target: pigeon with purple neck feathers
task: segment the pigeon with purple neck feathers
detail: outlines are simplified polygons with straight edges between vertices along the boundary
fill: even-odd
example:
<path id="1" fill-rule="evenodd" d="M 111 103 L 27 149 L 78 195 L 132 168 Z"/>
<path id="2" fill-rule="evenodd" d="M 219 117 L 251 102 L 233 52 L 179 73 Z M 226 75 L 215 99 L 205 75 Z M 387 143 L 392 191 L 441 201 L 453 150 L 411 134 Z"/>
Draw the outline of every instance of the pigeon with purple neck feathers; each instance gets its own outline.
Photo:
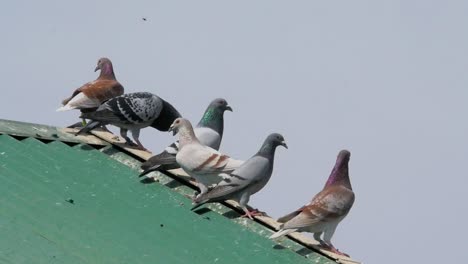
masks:
<path id="1" fill-rule="evenodd" d="M 168 131 L 171 124 L 175 119 L 181 116 L 177 110 L 169 103 L 157 96 L 147 92 L 136 92 L 122 95 L 111 99 L 105 102 L 92 112 L 82 113 L 81 117 L 93 120 L 76 134 L 85 133 L 99 126 L 110 124 L 114 125 L 120 128 L 120 133 L 128 145 L 137 145 L 141 150 L 146 150 L 139 140 L 140 129 L 150 126 L 161 131 Z M 131 141 L 126 134 L 129 129 L 136 144 Z"/>
<path id="2" fill-rule="evenodd" d="M 219 183 L 223 179 L 221 174 L 226 173 L 230 173 L 241 165 L 244 161 L 232 159 L 228 156 L 223 154 L 216 150 L 200 143 L 200 142 L 195 135 L 192 125 L 187 119 L 181 118 L 177 118 L 170 127 L 169 131 L 173 131 L 174 134 L 178 134 L 179 140 L 179 150 L 176 156 L 176 161 L 184 171 L 196 180 L 200 191 L 200 195 L 206 192 L 209 186 Z"/>
<path id="3" fill-rule="evenodd" d="M 238 168 L 229 174 L 217 185 L 205 193 L 200 195 L 194 199 L 195 206 L 191 209 L 193 210 L 205 203 L 218 202 L 230 199 L 238 202 L 248 217 L 252 219 L 253 213 L 248 210 L 246 206 L 251 196 L 259 191 L 268 183 L 273 171 L 274 158 L 276 147 L 281 145 L 288 148 L 282 135 L 275 133 L 268 136 L 259 150 L 254 156 L 249 159 Z"/>
<path id="4" fill-rule="evenodd" d="M 221 98 L 217 98 L 210 103 L 198 124 L 194 129 L 195 135 L 201 144 L 205 145 L 214 149 L 219 150 L 223 134 L 224 126 L 224 111 L 232 111 L 232 109 L 228 104 L 226 100 Z M 139 175 L 143 176 L 155 170 L 163 171 L 180 168 L 180 167 L 176 161 L 176 155 L 178 151 L 179 142 L 177 141 L 169 146 L 161 153 L 152 157 L 141 165 L 143 172 Z"/>
<path id="5" fill-rule="evenodd" d="M 93 110 L 100 106 L 102 102 L 112 98 L 124 94 L 124 88 L 116 79 L 112 63 L 109 58 L 100 58 L 97 63 L 95 70 L 96 71 L 100 70 L 100 75 L 96 80 L 87 83 L 74 91 L 71 97 L 63 100 L 63 106 L 57 109 L 57 111 L 65 111 L 75 109 L 79 109 L 85 112 L 88 110 Z"/>
<path id="6" fill-rule="evenodd" d="M 314 237 L 320 244 L 324 248 L 338 254 L 346 255 L 335 248 L 331 243 L 331 239 L 339 223 L 349 212 L 355 200 L 355 196 L 351 186 L 348 169 L 348 165 L 350 157 L 350 152 L 346 150 L 342 150 L 338 155 L 335 165 L 322 191 L 315 195 L 310 203 L 287 215 L 278 219 L 282 224 L 279 231 L 273 234 L 270 238 L 276 238 L 294 232 L 309 232 L 314 233 Z M 322 233 L 324 235 L 322 241 L 321 237 Z"/>

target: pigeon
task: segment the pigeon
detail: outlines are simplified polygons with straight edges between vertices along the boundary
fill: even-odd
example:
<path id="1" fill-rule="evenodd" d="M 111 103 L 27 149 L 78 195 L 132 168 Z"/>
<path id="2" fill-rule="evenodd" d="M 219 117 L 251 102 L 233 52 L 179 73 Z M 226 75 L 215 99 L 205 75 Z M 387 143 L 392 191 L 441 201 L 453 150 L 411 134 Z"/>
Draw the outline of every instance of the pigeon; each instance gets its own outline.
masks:
<path id="1" fill-rule="evenodd" d="M 65 111 L 75 109 L 79 109 L 85 112 L 88 110 L 93 110 L 100 106 L 102 102 L 103 102 L 114 97 L 122 95 L 124 92 L 124 88 L 116 79 L 113 69 L 112 62 L 107 58 L 100 58 L 94 71 L 100 70 L 100 75 L 96 80 L 87 83 L 74 91 L 71 97 L 63 100 L 63 106 L 57 109 L 57 111 Z"/>
<path id="2" fill-rule="evenodd" d="M 142 150 L 146 150 L 139 140 L 140 129 L 150 126 L 161 131 L 168 131 L 171 124 L 176 118 L 181 117 L 180 113 L 169 103 L 154 94 L 146 92 L 138 92 L 134 93 L 130 93 L 115 97 L 101 104 L 95 111 L 82 113 L 81 117 L 93 120 L 77 133 L 77 135 L 87 132 L 99 126 L 110 124 L 120 127 L 120 135 L 125 139 L 127 144 L 133 146 L 137 146 Z M 129 129 L 136 144 L 126 136 Z"/>
<path id="3" fill-rule="evenodd" d="M 200 142 L 195 135 L 192 125 L 187 119 L 181 118 L 177 118 L 168 130 L 179 136 L 179 150 L 176 156 L 176 161 L 185 172 L 195 179 L 200 190 L 200 195 L 205 193 L 211 185 L 219 183 L 222 179 L 221 173 L 230 173 L 239 167 L 244 162 L 241 160 L 237 160 L 233 159 L 228 156 L 223 154 L 216 150 L 200 143 Z"/>
<path id="4" fill-rule="evenodd" d="M 225 99 L 217 98 L 210 103 L 203 116 L 194 130 L 195 135 L 202 144 L 217 150 L 219 150 L 223 134 L 224 124 L 224 111 L 232 111 L 232 109 L 228 104 Z M 166 171 L 168 170 L 180 168 L 176 161 L 176 155 L 178 151 L 179 142 L 174 142 L 159 154 L 152 157 L 141 165 L 143 171 L 140 175 L 140 177 L 145 175 L 153 171 L 158 170 Z"/>
<path id="5" fill-rule="evenodd" d="M 324 248 L 341 255 L 347 255 L 337 250 L 331 243 L 331 239 L 339 222 L 348 214 L 355 200 L 355 196 L 351 186 L 348 171 L 348 165 L 350 157 L 350 152 L 342 149 L 339 153 L 334 167 L 322 191 L 315 195 L 310 203 L 287 215 L 278 219 L 282 224 L 279 231 L 273 234 L 270 238 L 273 239 L 296 231 L 301 232 L 309 232 L 314 233 L 314 237 L 320 244 Z M 320 238 L 323 232 L 323 240 Z"/>
<path id="6" fill-rule="evenodd" d="M 249 159 L 238 168 L 232 172 L 213 188 L 207 192 L 195 198 L 194 200 L 195 206 L 191 209 L 193 210 L 205 203 L 218 202 L 230 199 L 237 201 L 250 219 L 253 219 L 252 214 L 247 208 L 246 206 L 251 196 L 261 190 L 268 182 L 272 174 L 276 147 L 281 145 L 288 148 L 282 135 L 274 133 L 268 136 L 259 150 L 254 156 Z"/>

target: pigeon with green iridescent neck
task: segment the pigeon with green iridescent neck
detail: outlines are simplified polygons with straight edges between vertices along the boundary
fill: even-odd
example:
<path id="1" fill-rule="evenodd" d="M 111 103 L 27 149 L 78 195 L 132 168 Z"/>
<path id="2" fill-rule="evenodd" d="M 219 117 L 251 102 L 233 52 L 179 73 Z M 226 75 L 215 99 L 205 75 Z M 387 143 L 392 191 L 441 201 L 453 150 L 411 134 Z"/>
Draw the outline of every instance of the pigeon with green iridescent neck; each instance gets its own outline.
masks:
<path id="1" fill-rule="evenodd" d="M 307 232 L 314 233 L 314 237 L 320 244 L 324 248 L 338 254 L 346 255 L 335 248 L 331 243 L 331 239 L 339 223 L 349 212 L 354 202 L 355 196 L 351 186 L 348 169 L 348 165 L 350 157 L 350 152 L 346 150 L 342 150 L 338 155 L 335 165 L 323 189 L 314 197 L 310 203 L 287 215 L 278 219 L 278 221 L 283 223 L 279 231 L 273 234 L 270 238 L 276 238 L 294 232 Z M 321 238 L 323 233 L 323 241 Z"/>
<path id="2" fill-rule="evenodd" d="M 252 219 L 253 212 L 250 212 L 246 207 L 251 195 L 255 194 L 263 188 L 268 182 L 272 174 L 276 147 L 281 145 L 288 148 L 282 135 L 275 133 L 268 136 L 257 153 L 237 169 L 225 176 L 223 181 L 207 192 L 198 196 L 194 200 L 195 206 L 191 209 L 193 210 L 205 203 L 218 202 L 228 200 L 230 199 L 238 202 L 248 217 Z"/>
<path id="3" fill-rule="evenodd" d="M 179 136 L 179 150 L 176 156 L 176 161 L 184 171 L 197 181 L 197 184 L 200 190 L 200 195 L 206 192 L 209 187 L 220 182 L 223 178 L 223 173 L 230 173 L 239 167 L 244 161 L 233 159 L 208 146 L 201 144 L 195 135 L 192 125 L 187 119 L 181 118 L 177 118 L 170 127 L 169 131 L 172 131 Z"/>
<path id="4" fill-rule="evenodd" d="M 194 130 L 195 135 L 201 144 L 205 145 L 214 149 L 219 150 L 223 134 L 224 126 L 224 111 L 232 111 L 232 109 L 228 104 L 226 100 L 221 98 L 217 98 L 210 103 L 198 124 Z M 163 171 L 180 168 L 180 167 L 176 161 L 176 155 L 178 151 L 179 144 L 178 140 L 169 146 L 161 153 L 152 157 L 141 165 L 143 171 L 139 176 L 143 176 L 155 170 Z"/>

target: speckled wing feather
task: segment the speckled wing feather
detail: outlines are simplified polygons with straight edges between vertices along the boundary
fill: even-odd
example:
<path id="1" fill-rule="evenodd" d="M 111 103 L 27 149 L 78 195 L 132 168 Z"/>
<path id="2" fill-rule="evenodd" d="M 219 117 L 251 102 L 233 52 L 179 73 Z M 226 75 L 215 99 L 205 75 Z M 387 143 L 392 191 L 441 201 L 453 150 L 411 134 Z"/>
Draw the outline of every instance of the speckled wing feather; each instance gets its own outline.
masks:
<path id="1" fill-rule="evenodd" d="M 127 94 L 110 99 L 100 106 L 95 112 L 83 113 L 81 117 L 113 124 L 117 123 L 129 125 L 137 125 L 147 123 L 157 118 L 163 108 L 162 99 L 150 93 L 135 93 Z"/>

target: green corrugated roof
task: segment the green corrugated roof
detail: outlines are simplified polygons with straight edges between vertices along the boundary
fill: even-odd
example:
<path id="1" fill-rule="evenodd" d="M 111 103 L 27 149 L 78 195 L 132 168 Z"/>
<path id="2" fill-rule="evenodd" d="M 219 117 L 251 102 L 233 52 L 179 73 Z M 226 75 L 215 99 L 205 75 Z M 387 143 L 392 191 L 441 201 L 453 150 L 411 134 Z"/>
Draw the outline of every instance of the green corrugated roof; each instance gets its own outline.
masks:
<path id="1" fill-rule="evenodd" d="M 216 204 L 209 205 L 209 209 L 191 212 L 191 201 L 185 195 L 194 193 L 192 187 L 182 181 L 163 174 L 156 174 L 157 183 L 146 185 L 138 181 L 139 158 L 113 145 L 93 137 L 78 139 L 56 128 L 9 121 L 0 121 L 0 262 L 11 263 L 248 263 L 335 263 L 331 259 L 288 238 L 277 241 L 266 239 L 273 231 L 261 223 L 238 217 L 239 213 L 226 205 Z"/>

